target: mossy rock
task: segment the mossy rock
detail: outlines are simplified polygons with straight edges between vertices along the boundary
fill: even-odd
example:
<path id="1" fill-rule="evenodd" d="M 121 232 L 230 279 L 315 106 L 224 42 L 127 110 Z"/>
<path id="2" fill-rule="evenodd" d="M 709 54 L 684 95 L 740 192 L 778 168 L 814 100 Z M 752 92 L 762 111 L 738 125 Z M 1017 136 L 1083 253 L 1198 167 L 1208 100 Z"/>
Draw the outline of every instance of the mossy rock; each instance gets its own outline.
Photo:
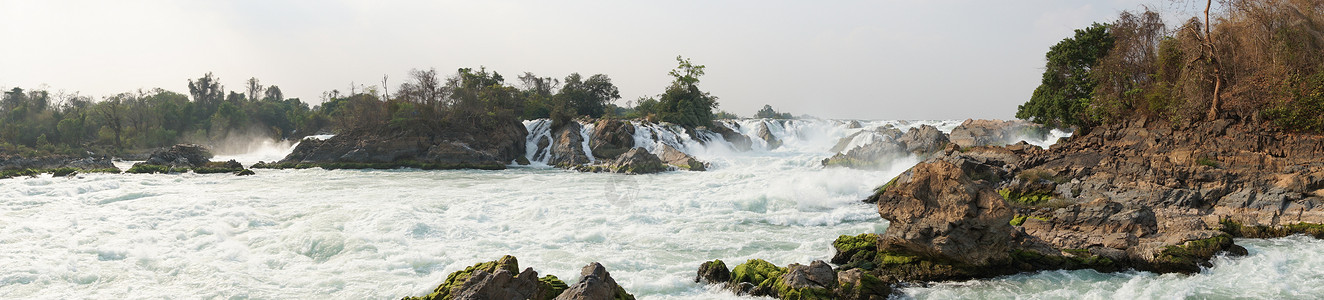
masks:
<path id="1" fill-rule="evenodd" d="M 762 259 L 751 259 L 746 262 L 736 266 L 732 271 L 731 279 L 731 283 L 737 285 L 741 283 L 749 283 L 755 286 L 771 287 L 778 278 L 787 272 L 786 268 L 779 267 Z"/>
<path id="2" fill-rule="evenodd" d="M 833 243 L 835 253 L 830 262 L 834 264 L 843 265 L 849 264 L 860 261 L 872 261 L 877 251 L 878 235 L 874 233 L 866 233 L 854 236 L 840 235 Z"/>
<path id="3" fill-rule="evenodd" d="M 252 168 L 279 169 L 304 169 L 317 167 L 328 170 L 345 169 L 377 169 L 382 170 L 389 169 L 412 168 L 424 170 L 445 170 L 466 169 L 499 170 L 506 169 L 505 165 L 496 162 L 484 163 L 432 163 L 408 160 L 395 162 L 379 163 L 341 162 L 307 163 L 295 163 L 291 162 L 279 163 L 259 163 L 252 166 Z"/>
<path id="4" fill-rule="evenodd" d="M 1245 255 L 1246 250 L 1234 244 L 1231 235 L 1224 234 L 1210 238 L 1188 241 L 1182 244 L 1164 247 L 1154 259 L 1150 267 L 1155 271 L 1163 273 L 1198 273 L 1201 267 L 1211 267 L 1210 259 L 1219 253 L 1227 251 L 1240 255 Z"/>
<path id="5" fill-rule="evenodd" d="M 1032 190 L 1023 190 L 1007 188 L 996 190 L 1007 202 L 1024 206 L 1033 206 L 1041 204 L 1053 199 L 1052 191 Z"/>
<path id="6" fill-rule="evenodd" d="M 255 175 L 255 172 L 250 169 L 244 169 L 244 170 L 237 172 L 236 171 L 236 176 L 246 176 Z"/>
<path id="7" fill-rule="evenodd" d="M 456 293 L 472 275 L 476 271 L 481 270 L 488 273 L 494 273 L 498 270 L 505 270 L 513 274 L 519 274 L 518 260 L 514 257 L 507 254 L 498 260 L 481 263 L 476 264 L 463 270 L 457 271 L 449 274 L 444 282 L 436 288 L 428 295 L 420 297 L 407 297 L 403 300 L 445 300 L 452 299 Z M 565 286 L 564 281 L 559 284 Z M 547 277 L 538 279 L 541 281 Z M 554 275 L 551 279 L 555 279 Z"/>
<path id="8" fill-rule="evenodd" d="M 62 177 L 73 175 L 77 173 L 79 169 L 70 167 L 63 167 L 49 170 L 49 172 L 53 174 L 53 176 Z"/>
<path id="9" fill-rule="evenodd" d="M 569 288 L 567 284 L 555 276 L 553 275 L 547 275 L 539 278 L 539 280 L 543 286 L 543 290 L 547 292 L 542 295 L 544 297 L 540 300 L 549 300 L 553 299 Z"/>
<path id="10" fill-rule="evenodd" d="M 730 281 L 732 276 L 730 271 L 722 260 L 714 260 L 702 263 L 698 271 L 694 280 L 697 283 L 721 283 Z"/>
<path id="11" fill-rule="evenodd" d="M 1231 220 L 1223 220 L 1221 230 L 1226 233 L 1234 237 L 1257 238 L 1275 238 L 1298 234 L 1305 234 L 1317 238 L 1324 239 L 1324 224 L 1306 223 L 1304 222 L 1274 227 L 1266 226 L 1247 226 Z"/>
<path id="12" fill-rule="evenodd" d="M 35 176 L 43 173 L 34 169 L 25 168 L 23 169 L 11 169 L 0 171 L 0 179 L 24 176 Z"/>

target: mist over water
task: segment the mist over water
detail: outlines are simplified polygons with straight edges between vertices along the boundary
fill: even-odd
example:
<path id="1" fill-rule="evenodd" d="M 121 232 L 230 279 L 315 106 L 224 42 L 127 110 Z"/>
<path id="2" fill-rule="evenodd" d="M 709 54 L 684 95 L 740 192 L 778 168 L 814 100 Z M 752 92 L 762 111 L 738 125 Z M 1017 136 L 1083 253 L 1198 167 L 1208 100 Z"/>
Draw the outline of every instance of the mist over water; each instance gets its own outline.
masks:
<path id="1" fill-rule="evenodd" d="M 731 267 L 749 258 L 762 258 L 779 265 L 830 258 L 832 242 L 838 235 L 885 231 L 886 225 L 873 206 L 859 202 L 878 186 L 918 162 L 916 157 L 901 158 L 890 170 L 868 171 L 820 166 L 840 137 L 886 124 L 906 128 L 928 123 L 949 131 L 958 121 L 866 121 L 863 129 L 848 129 L 843 122 L 812 120 L 766 123 L 784 145 L 772 151 L 755 135 L 760 120 L 743 120 L 729 124 L 755 139 L 754 151 L 734 151 L 724 140 L 702 145 L 678 128 L 640 124 L 635 140 L 651 151 L 668 144 L 713 164 L 710 171 L 633 175 L 586 173 L 551 168 L 539 163 L 500 171 L 342 170 L 259 170 L 255 176 L 87 174 L 71 178 L 18 178 L 0 182 L 0 298 L 391 298 L 427 294 L 451 272 L 507 254 L 518 256 L 521 265 L 574 283 L 582 266 L 595 260 L 604 264 L 618 282 L 641 299 L 735 299 L 735 295 L 691 282 L 700 262 L 723 258 Z M 1262 295 L 1292 295 L 1285 291 L 1322 292 L 1311 287 L 1282 286 L 1287 279 L 1319 285 L 1320 272 L 1286 266 L 1321 263 L 1300 255 L 1324 248 L 1318 241 L 1286 239 L 1250 242 L 1251 257 L 1219 260 L 1211 272 L 1194 276 L 1050 272 L 905 290 L 918 298 L 1014 297 L 1019 294 L 1052 296 L 1054 292 L 1110 290 L 1100 297 L 1174 295 L 1173 287 L 1200 287 L 1260 278 L 1281 278 Z M 218 155 L 216 159 L 235 159 L 245 164 L 277 160 L 289 152 L 294 142 L 251 142 L 247 153 Z M 1246 295 L 1244 290 L 1213 290 L 1214 295 Z M 1225 277 L 1250 270 L 1253 277 Z M 526 123 L 532 136 L 539 120 Z M 1123 295 L 1127 287 L 1138 292 Z"/>

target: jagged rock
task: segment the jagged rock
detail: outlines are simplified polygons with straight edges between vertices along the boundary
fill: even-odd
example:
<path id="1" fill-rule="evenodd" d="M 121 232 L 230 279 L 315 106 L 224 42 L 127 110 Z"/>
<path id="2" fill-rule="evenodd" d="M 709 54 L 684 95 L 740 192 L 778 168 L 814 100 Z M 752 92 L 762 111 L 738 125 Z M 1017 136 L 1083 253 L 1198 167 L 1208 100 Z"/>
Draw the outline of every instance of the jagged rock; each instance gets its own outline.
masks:
<path id="1" fill-rule="evenodd" d="M 603 159 L 614 159 L 635 146 L 634 141 L 635 128 L 633 124 L 624 121 L 613 119 L 605 119 L 597 122 L 595 126 L 595 130 L 589 141 L 591 151 L 596 158 Z"/>
<path id="2" fill-rule="evenodd" d="M 255 172 L 249 169 L 245 169 L 236 173 L 237 176 L 246 176 L 255 175 Z"/>
<path id="3" fill-rule="evenodd" d="M 601 264 L 594 262 L 586 266 L 581 271 L 581 278 L 579 282 L 571 286 L 554 299 L 561 300 L 598 300 L 613 299 L 617 300 L 630 299 L 636 298 L 620 287 Z"/>
<path id="4" fill-rule="evenodd" d="M 694 280 L 696 283 L 715 284 L 723 284 L 731 280 L 731 274 L 722 260 L 714 260 L 714 261 L 704 262 L 700 267 Z"/>
<path id="5" fill-rule="evenodd" d="M 935 152 L 943 148 L 949 141 L 947 135 L 941 132 L 935 127 L 927 125 L 920 125 L 922 126 L 910 129 L 899 137 L 897 141 L 904 144 L 908 152 L 919 154 L 923 154 Z"/>
<path id="6" fill-rule="evenodd" d="M 1027 138 L 1042 140 L 1046 137 L 1049 130 L 1040 125 L 1021 120 L 1010 120 L 1006 121 L 996 120 L 978 120 L 968 119 L 951 131 L 950 138 L 951 142 L 963 147 L 986 146 L 1000 146 L 1015 143 Z"/>
<path id="7" fill-rule="evenodd" d="M 207 163 L 213 156 L 210 151 L 203 146 L 195 144 L 179 144 L 171 147 L 158 150 L 153 152 L 143 164 L 164 166 L 189 168 L 200 167 Z"/>
<path id="8" fill-rule="evenodd" d="M 890 167 L 892 162 L 899 158 L 910 155 L 903 144 L 890 139 L 880 139 L 868 144 L 851 149 L 844 153 L 840 153 L 833 156 L 822 161 L 823 166 L 836 166 L 860 169 L 886 169 Z"/>
<path id="9" fill-rule="evenodd" d="M 678 168 L 693 171 L 705 171 L 708 165 L 683 152 L 668 145 L 663 144 L 658 157 L 665 163 L 669 165 L 675 166 Z"/>
<path id="10" fill-rule="evenodd" d="M 852 149 L 847 149 L 855 139 L 857 139 L 865 135 L 871 135 L 872 141 L 885 140 L 890 141 L 894 141 L 900 137 L 903 133 L 891 125 L 886 125 L 870 130 L 859 131 L 840 139 L 829 151 L 835 153 L 839 153 Z"/>
<path id="11" fill-rule="evenodd" d="M 734 146 L 735 150 L 740 151 L 751 151 L 753 143 L 750 138 L 728 127 L 723 123 L 715 120 L 712 125 L 706 128 L 706 129 L 718 134 L 721 136 L 728 142 Z M 695 140 L 706 141 L 706 140 L 694 134 L 697 130 L 690 130 L 690 134 Z"/>
<path id="12" fill-rule="evenodd" d="M 852 120 L 848 122 L 847 121 L 846 128 L 849 129 L 853 129 L 862 128 L 862 126 L 860 122 L 856 120 Z"/>
<path id="13" fill-rule="evenodd" d="M 549 165 L 565 167 L 573 167 L 588 164 L 590 161 L 584 149 L 583 142 L 582 126 L 576 122 L 568 122 L 554 131 L 552 144 L 550 150 L 550 154 Z"/>
<path id="14" fill-rule="evenodd" d="M 761 139 L 765 141 L 768 150 L 772 150 L 778 148 L 782 145 L 782 141 L 775 136 L 770 130 L 768 126 L 768 121 L 764 121 L 759 123 L 756 135 Z"/>

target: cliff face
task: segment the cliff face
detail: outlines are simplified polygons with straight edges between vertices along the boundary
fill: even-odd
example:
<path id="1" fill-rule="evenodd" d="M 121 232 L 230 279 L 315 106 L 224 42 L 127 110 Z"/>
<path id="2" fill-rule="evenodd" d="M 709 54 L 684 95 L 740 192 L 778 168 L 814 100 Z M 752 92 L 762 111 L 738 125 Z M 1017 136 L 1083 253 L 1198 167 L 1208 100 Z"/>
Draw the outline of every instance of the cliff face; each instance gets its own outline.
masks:
<path id="1" fill-rule="evenodd" d="M 1223 120 L 1176 128 L 1168 123 L 1139 120 L 1101 128 L 1045 150 L 1022 144 L 1000 147 L 948 148 L 889 182 L 870 200 L 876 201 L 880 215 L 892 223 L 878 243 L 879 251 L 908 254 L 967 267 L 1005 266 L 1018 270 L 1053 268 L 1132 268 L 1162 272 L 1196 272 L 1220 251 L 1245 252 L 1230 239 L 1237 236 L 1267 237 L 1298 233 L 1320 235 L 1324 216 L 1324 137 L 1277 132 L 1266 127 Z"/>

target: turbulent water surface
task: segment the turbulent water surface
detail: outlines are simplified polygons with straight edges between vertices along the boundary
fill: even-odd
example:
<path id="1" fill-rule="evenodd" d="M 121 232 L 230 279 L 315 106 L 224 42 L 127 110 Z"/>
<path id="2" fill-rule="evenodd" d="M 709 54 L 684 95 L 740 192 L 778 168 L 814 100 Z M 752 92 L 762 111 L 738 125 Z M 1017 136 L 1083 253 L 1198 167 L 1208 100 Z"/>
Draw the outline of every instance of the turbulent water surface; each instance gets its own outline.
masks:
<path id="1" fill-rule="evenodd" d="M 724 142 L 699 143 L 678 128 L 640 124 L 635 141 L 652 151 L 667 143 L 713 164 L 709 172 L 678 171 L 652 175 L 591 174 L 549 168 L 530 151 L 531 166 L 498 171 L 341 170 L 259 170 L 256 176 L 86 174 L 71 178 L 19 178 L 0 181 L 0 298 L 392 298 L 426 294 L 454 270 L 509 254 L 518 257 L 521 265 L 574 283 L 580 267 L 592 261 L 602 262 L 622 286 L 641 298 L 736 298 L 728 293 L 691 282 L 699 263 L 720 258 L 732 265 L 756 257 L 781 265 L 831 257 L 831 242 L 837 235 L 885 231 L 874 207 L 860 202 L 873 188 L 917 162 L 913 157 L 897 161 L 892 170 L 864 171 L 819 166 L 837 140 L 859 130 L 835 121 L 798 121 L 783 125 L 773 122 L 768 129 L 786 143 L 773 151 L 755 137 L 754 151 L 736 151 Z M 1245 240 L 1252 256 L 1219 260 L 1210 271 L 1193 276 L 1138 273 L 1050 272 L 904 289 L 915 298 L 1204 297 L 1208 296 L 1291 297 L 1324 293 L 1320 258 L 1303 254 L 1324 251 L 1324 244 L 1309 239 Z M 270 143 L 245 154 L 218 157 L 246 163 L 277 160 L 290 150 L 288 143 Z M 747 135 L 756 136 L 758 120 L 729 123 Z M 541 121 L 530 121 L 530 144 L 547 133 Z M 918 122 L 866 122 L 866 128 L 892 123 L 904 129 Z M 924 122 L 949 132 L 959 121 Z M 1260 283 L 1253 289 L 1237 288 L 1250 279 Z"/>

